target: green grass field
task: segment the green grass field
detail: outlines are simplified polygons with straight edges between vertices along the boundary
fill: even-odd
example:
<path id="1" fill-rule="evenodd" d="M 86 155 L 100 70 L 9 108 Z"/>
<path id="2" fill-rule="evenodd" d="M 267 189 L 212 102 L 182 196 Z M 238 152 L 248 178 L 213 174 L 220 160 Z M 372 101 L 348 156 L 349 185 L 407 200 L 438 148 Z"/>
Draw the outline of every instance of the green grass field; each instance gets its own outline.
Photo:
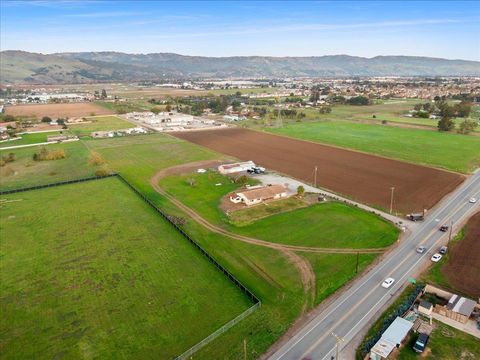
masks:
<path id="1" fill-rule="evenodd" d="M 239 187 L 239 185 L 232 183 L 229 178 L 216 173 L 197 174 L 170 176 L 161 180 L 160 184 L 165 190 L 212 222 L 220 225 L 233 232 L 273 242 L 292 245 L 324 247 L 355 248 L 385 247 L 390 245 L 397 239 L 398 231 L 393 225 L 371 214 L 347 205 L 336 202 L 320 204 L 272 215 L 258 220 L 248 225 L 238 227 L 231 224 L 226 214 L 219 208 L 220 200 L 223 196 Z M 188 184 L 188 179 L 195 179 L 195 187 Z M 219 182 L 223 186 L 215 186 Z"/>
<path id="2" fill-rule="evenodd" d="M 64 148 L 67 153 L 67 160 L 63 163 L 54 161 L 31 164 L 6 182 L 1 178 L 1 186 L 10 188 L 35 184 L 39 181 L 63 180 L 93 174 L 95 168 L 88 165 L 89 151 L 96 151 L 102 156 L 111 170 L 119 172 L 133 184 L 150 200 L 170 214 L 185 217 L 186 223 L 182 227 L 212 255 L 262 300 L 262 307 L 194 355 L 194 359 L 236 359 L 243 358 L 243 339 L 247 340 L 247 359 L 257 359 L 283 334 L 301 313 L 302 309 L 307 310 L 342 286 L 348 280 L 355 276 L 356 255 L 298 254 L 311 262 L 318 280 L 313 299 L 304 293 L 299 273 L 284 255 L 278 251 L 241 242 L 210 232 L 193 221 L 180 210 L 156 192 L 150 185 L 150 179 L 157 171 L 171 166 L 194 161 L 222 158 L 222 155 L 166 135 L 155 134 L 151 135 L 110 139 L 88 140 L 68 144 L 52 145 Z M 82 192 L 75 196 L 102 202 L 103 196 L 93 197 L 88 192 Z M 359 271 L 372 260 L 369 255 L 360 255 Z M 159 357 L 157 352 L 142 353 L 142 358 Z M 122 206 L 123 212 L 119 215 L 122 220 L 125 213 L 130 214 L 129 206 Z M 100 212 L 94 205 L 89 211 L 93 214 Z M 31 154 L 27 152 L 23 161 L 31 159 Z M 41 177 L 36 176 L 35 170 L 41 170 Z M 143 222 L 135 221 L 134 229 Z M 113 223 L 115 218 L 109 215 L 108 219 Z M 197 314 L 201 317 L 205 314 L 198 310 Z M 183 283 L 182 278 L 178 278 L 179 285 Z M 128 253 L 128 249 L 118 254 Z M 344 264 L 340 270 L 338 264 Z M 80 207 L 89 209 L 88 205 Z M 74 311 L 79 311 L 72 305 Z M 196 325 L 196 319 L 191 322 Z"/>
<path id="3" fill-rule="evenodd" d="M 92 123 L 80 124 L 75 124 L 69 125 L 69 131 L 73 134 L 79 136 L 90 136 L 92 132 L 99 131 L 107 131 L 125 129 L 135 127 L 135 125 L 116 116 L 113 115 L 109 116 L 103 116 L 87 117 L 86 120 Z"/>
<path id="4" fill-rule="evenodd" d="M 434 324 L 436 327 L 430 336 L 429 342 L 427 346 L 427 350 L 421 355 L 417 354 L 412 348 L 416 337 L 412 337 L 411 341 L 402 348 L 397 358 L 399 360 L 428 359 L 457 360 L 457 359 L 470 360 L 480 359 L 480 341 L 473 336 L 439 322 L 435 321 Z"/>
<path id="5" fill-rule="evenodd" d="M 448 169 L 449 170 L 467 173 L 480 166 L 480 137 L 438 132 L 426 130 L 409 129 L 342 121 L 323 121 L 312 123 L 300 123 L 266 130 L 276 134 L 289 136 L 311 141 L 344 147 L 415 163 Z"/>
<path id="6" fill-rule="evenodd" d="M 2 205 L 0 281 L 1 331 L 0 347 L 3 359 L 18 358 L 73 358 L 158 358 L 167 359 L 179 354 L 252 305 L 249 300 L 192 246 L 155 212 L 118 179 L 110 178 L 101 180 L 4 196 Z"/>
<path id="7" fill-rule="evenodd" d="M 47 137 L 52 135 L 56 135 L 60 133 L 59 131 L 53 131 L 51 132 L 46 133 L 42 133 L 26 134 L 20 135 L 18 136 L 22 138 L 19 140 L 15 140 L 11 141 L 3 142 L 0 143 L 0 150 L 2 148 L 14 146 L 33 144 L 45 142 L 47 142 Z M 0 155 L 2 155 L 5 153 L 0 151 Z M 9 150 L 4 150 L 7 151 Z"/>
<path id="8" fill-rule="evenodd" d="M 88 160 L 90 153 L 81 141 L 67 143 L 48 145 L 47 150 L 64 149 L 66 156 L 64 159 L 47 161 L 34 161 L 32 158 L 33 154 L 39 150 L 39 147 L 31 147 L 20 149 L 1 151 L 0 155 L 7 154 L 11 152 L 15 154 L 16 160 L 0 168 L 0 189 L 4 190 L 7 189 L 18 188 L 50 183 L 58 181 L 77 179 L 83 177 L 93 176 L 96 169 L 88 164 Z"/>

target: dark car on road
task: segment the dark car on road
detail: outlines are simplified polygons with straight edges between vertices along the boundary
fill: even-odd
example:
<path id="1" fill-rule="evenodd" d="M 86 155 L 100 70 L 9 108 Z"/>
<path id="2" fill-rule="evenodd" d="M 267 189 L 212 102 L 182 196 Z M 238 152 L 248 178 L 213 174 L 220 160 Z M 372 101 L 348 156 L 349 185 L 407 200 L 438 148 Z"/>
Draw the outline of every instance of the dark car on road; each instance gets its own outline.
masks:
<path id="1" fill-rule="evenodd" d="M 445 232 L 447 232 L 449 228 L 448 226 L 444 225 L 440 227 L 440 231 Z"/>

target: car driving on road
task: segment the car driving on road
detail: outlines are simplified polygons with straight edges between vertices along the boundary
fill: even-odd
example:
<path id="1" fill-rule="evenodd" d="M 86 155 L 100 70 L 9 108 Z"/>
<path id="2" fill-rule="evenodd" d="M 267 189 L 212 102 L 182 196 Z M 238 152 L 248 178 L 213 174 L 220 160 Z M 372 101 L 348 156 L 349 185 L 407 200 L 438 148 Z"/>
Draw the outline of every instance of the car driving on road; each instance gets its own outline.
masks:
<path id="1" fill-rule="evenodd" d="M 424 246 L 419 246 L 416 250 L 417 253 L 422 254 L 426 251 L 426 247 Z"/>
<path id="2" fill-rule="evenodd" d="M 438 253 L 434 254 L 431 258 L 431 261 L 435 262 L 439 262 L 442 257 L 442 255 Z"/>
<path id="3" fill-rule="evenodd" d="M 440 231 L 445 232 L 447 232 L 449 228 L 447 225 L 444 225 L 440 227 Z"/>
<path id="4" fill-rule="evenodd" d="M 476 203 L 477 199 L 473 197 L 469 199 L 469 202 L 472 203 Z"/>
<path id="5" fill-rule="evenodd" d="M 382 284 L 382 287 L 387 288 L 389 288 L 394 282 L 396 280 L 390 277 L 388 278 L 386 278 Z"/>

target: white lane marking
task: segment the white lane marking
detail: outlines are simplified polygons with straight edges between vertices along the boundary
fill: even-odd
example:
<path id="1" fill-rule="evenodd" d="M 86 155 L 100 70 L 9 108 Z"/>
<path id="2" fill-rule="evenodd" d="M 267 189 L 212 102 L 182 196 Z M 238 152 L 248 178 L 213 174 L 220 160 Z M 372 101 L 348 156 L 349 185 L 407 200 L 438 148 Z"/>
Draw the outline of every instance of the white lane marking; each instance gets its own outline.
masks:
<path id="1" fill-rule="evenodd" d="M 295 346 L 312 331 L 319 326 L 321 322 L 329 316 L 340 306 L 351 297 L 354 293 L 360 289 L 369 281 L 390 261 L 394 260 L 394 256 L 387 259 L 376 269 L 372 273 L 366 280 L 362 282 L 360 286 L 354 287 L 349 291 L 350 293 L 326 315 L 320 314 L 324 318 L 320 321 L 314 324 L 315 317 L 307 326 L 312 326 L 306 333 L 301 336 L 281 354 L 277 357 L 275 359 L 279 360 L 284 356 Z M 459 199 L 468 189 L 476 184 L 480 177 L 477 178 L 473 177 L 468 185 L 464 189 L 458 190 L 458 194 L 452 194 L 450 198 L 447 199 L 445 204 L 440 208 L 436 209 L 434 213 L 438 214 L 447 208 L 455 201 L 459 201 Z M 413 234 L 404 242 L 402 246 L 398 248 L 396 252 L 400 252 L 400 249 L 406 250 L 408 244 L 416 239 L 428 226 L 434 222 L 433 218 L 425 222 L 417 234 Z M 427 254 L 426 253 L 422 255 L 422 257 Z M 427 235 L 431 237 L 431 234 Z M 274 359 L 273 357 L 269 359 Z"/>

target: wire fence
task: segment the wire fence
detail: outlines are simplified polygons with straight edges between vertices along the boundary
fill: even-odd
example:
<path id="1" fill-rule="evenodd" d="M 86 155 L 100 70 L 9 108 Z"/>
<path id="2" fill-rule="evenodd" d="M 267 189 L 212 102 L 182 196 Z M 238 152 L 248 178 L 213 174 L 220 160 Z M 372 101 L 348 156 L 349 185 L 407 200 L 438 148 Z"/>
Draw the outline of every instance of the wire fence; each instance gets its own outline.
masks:
<path id="1" fill-rule="evenodd" d="M 204 346 L 231 328 L 239 322 L 248 316 L 256 310 L 262 305 L 258 302 L 238 316 L 227 323 L 208 336 L 174 359 L 177 360 L 183 360 L 187 358 L 192 355 Z"/>
<path id="2" fill-rule="evenodd" d="M 14 189 L 0 191 L 0 195 L 3 195 L 35 190 L 63 185 L 71 184 L 89 181 L 97 180 L 105 178 L 118 176 L 117 172 L 107 175 L 98 177 L 96 176 L 89 177 L 71 180 L 61 181 L 42 185 L 38 185 L 29 187 Z"/>
<path id="3" fill-rule="evenodd" d="M 219 270 L 238 288 L 255 304 L 227 323 L 193 346 L 175 359 L 185 359 L 193 354 L 201 348 L 225 332 L 259 308 L 261 306 L 261 302 L 258 297 L 254 294 L 223 266 L 219 263 L 197 242 L 192 238 L 180 227 L 164 212 L 159 208 L 148 198 L 122 176 L 117 173 L 113 173 L 106 176 L 100 177 L 91 177 L 58 182 L 42 185 L 16 189 L 0 191 L 0 195 L 9 194 L 34 190 L 58 186 L 102 179 L 110 177 L 117 177 L 142 199 L 164 219 L 169 223 L 187 240 L 194 246 Z"/>

